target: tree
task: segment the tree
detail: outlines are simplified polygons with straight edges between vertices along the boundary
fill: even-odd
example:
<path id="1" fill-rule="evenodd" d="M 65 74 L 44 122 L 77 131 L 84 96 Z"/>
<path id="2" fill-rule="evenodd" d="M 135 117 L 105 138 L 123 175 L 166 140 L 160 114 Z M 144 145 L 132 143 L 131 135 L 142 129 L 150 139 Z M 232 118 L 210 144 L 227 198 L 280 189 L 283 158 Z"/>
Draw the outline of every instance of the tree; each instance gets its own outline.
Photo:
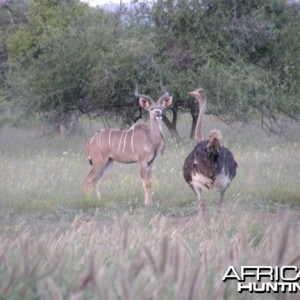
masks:
<path id="1" fill-rule="evenodd" d="M 299 4 L 281 0 L 257 0 L 245 1 L 225 0 L 185 1 L 160 0 L 153 3 L 136 1 L 129 6 L 121 5 L 115 12 L 106 12 L 100 9 L 91 8 L 77 0 L 53 1 L 31 0 L 26 3 L 26 21 L 21 22 L 13 15 L 14 25 L 2 44 L 9 62 L 4 71 L 5 86 L 10 87 L 11 96 L 31 112 L 36 112 L 43 118 L 67 132 L 78 115 L 87 114 L 92 118 L 99 117 L 110 119 L 114 117 L 126 125 L 142 116 L 133 93 L 135 85 L 139 83 L 141 92 L 159 97 L 159 81 L 163 82 L 175 101 L 170 113 L 164 115 L 163 120 L 174 137 L 180 139 L 177 130 L 178 111 L 190 112 L 192 116 L 191 137 L 197 117 L 197 108 L 186 93 L 200 85 L 206 89 L 210 100 L 208 112 L 219 116 L 228 122 L 237 120 L 247 122 L 253 117 L 260 115 L 263 127 L 270 131 L 278 130 L 278 116 L 283 115 L 298 120 L 300 110 L 298 101 L 300 72 L 298 50 L 300 46 L 299 31 Z M 5 10 L 8 26 L 12 26 Z"/>
<path id="2" fill-rule="evenodd" d="M 227 120 L 240 120 L 246 122 L 258 113 L 261 115 L 262 126 L 273 132 L 279 129 L 278 113 L 283 113 L 287 116 L 294 116 L 299 115 L 298 105 L 294 100 L 294 95 L 300 95 L 297 89 L 298 57 L 295 52 L 300 46 L 299 32 L 295 33 L 300 23 L 299 4 L 291 4 L 286 1 L 268 1 L 256 0 L 250 1 L 216 0 L 200 1 L 157 1 L 153 9 L 153 22 L 156 27 L 156 44 L 160 51 L 159 62 L 164 65 L 164 71 L 169 84 L 172 88 L 181 109 L 190 111 L 195 122 L 197 114 L 195 107 L 183 93 L 199 84 L 209 91 L 210 104 L 209 112 L 218 115 Z M 290 93 L 283 101 L 283 91 L 287 91 L 287 86 Z M 289 69 L 289 77 L 283 70 Z M 286 40 L 290 41 L 291 48 L 286 44 Z M 283 58 L 288 58 L 289 62 L 283 62 Z M 293 66 L 293 72 L 289 66 Z M 295 83 L 292 88 L 291 82 Z M 282 49 L 283 44 L 286 49 Z"/>
<path id="3" fill-rule="evenodd" d="M 64 133 L 70 130 L 76 116 L 80 114 L 87 114 L 91 117 L 108 117 L 114 116 L 125 123 L 130 123 L 140 115 L 138 104 L 133 96 L 134 88 L 137 81 L 142 86 L 148 83 L 146 93 L 150 92 L 154 85 L 153 81 L 157 81 L 155 88 L 159 87 L 159 72 L 152 60 L 156 50 L 145 42 L 139 40 L 135 34 L 127 30 L 120 21 L 121 16 L 107 14 L 101 10 L 90 8 L 75 1 L 48 2 L 33 0 L 30 5 L 27 23 L 21 25 L 8 41 L 10 60 L 16 66 L 11 71 L 10 81 L 14 88 L 15 96 L 22 95 L 24 104 L 28 110 L 39 114 Z M 24 90 L 31 94 L 25 95 Z"/>
<path id="4" fill-rule="evenodd" d="M 9 70 L 8 57 L 8 51 L 7 42 L 9 38 L 13 33 L 15 29 L 15 27 L 22 23 L 25 19 L 26 9 L 26 1 L 16 0 L 14 2 L 10 1 L 0 0 L 0 114 L 5 123 L 6 119 L 10 120 L 9 116 L 11 111 L 15 110 L 16 106 L 17 105 L 13 105 L 10 93 L 9 92 L 10 87 L 7 81 L 7 75 Z"/>

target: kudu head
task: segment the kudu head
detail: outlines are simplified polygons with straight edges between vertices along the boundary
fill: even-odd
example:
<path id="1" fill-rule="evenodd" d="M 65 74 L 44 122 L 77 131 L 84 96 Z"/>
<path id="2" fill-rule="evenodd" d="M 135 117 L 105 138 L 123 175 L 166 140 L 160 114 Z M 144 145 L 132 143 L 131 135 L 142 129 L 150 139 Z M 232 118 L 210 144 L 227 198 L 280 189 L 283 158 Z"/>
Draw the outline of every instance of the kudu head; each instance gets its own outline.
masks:
<path id="1" fill-rule="evenodd" d="M 163 109 L 170 107 L 172 103 L 173 99 L 161 84 L 162 89 L 164 93 L 156 102 L 149 96 L 141 94 L 138 93 L 138 85 L 136 85 L 135 96 L 135 97 L 139 98 L 139 105 L 146 110 L 149 111 L 150 117 L 150 119 L 155 120 L 160 120 L 162 117 Z"/>

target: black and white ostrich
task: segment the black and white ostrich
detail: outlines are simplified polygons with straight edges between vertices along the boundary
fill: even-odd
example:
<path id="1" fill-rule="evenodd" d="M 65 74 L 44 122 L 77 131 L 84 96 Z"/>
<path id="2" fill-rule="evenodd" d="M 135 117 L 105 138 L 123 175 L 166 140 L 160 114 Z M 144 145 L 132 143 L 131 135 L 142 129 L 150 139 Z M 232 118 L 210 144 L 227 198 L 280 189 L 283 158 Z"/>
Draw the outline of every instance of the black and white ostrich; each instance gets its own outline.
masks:
<path id="1" fill-rule="evenodd" d="M 199 112 L 195 132 L 195 140 L 197 144 L 190 154 L 186 157 L 183 168 L 183 174 L 186 181 L 193 190 L 197 196 L 198 201 L 203 213 L 205 212 L 205 205 L 201 194 L 203 189 L 214 189 L 220 192 L 220 206 L 222 205 L 225 191 L 229 186 L 236 174 L 237 164 L 230 150 L 223 146 L 221 146 L 221 134 L 219 130 L 212 129 L 209 134 L 208 140 L 203 140 L 203 130 L 202 126 L 203 118 L 206 108 L 206 92 L 201 88 L 188 93 L 199 101 Z"/>

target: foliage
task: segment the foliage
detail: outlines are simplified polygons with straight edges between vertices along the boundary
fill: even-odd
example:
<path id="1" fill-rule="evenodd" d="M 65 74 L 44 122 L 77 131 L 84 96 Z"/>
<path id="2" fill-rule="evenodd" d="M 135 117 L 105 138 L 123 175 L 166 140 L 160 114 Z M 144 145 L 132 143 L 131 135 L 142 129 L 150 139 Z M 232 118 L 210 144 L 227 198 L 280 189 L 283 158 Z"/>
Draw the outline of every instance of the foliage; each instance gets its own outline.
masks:
<path id="1" fill-rule="evenodd" d="M 174 98 L 172 127 L 176 129 L 178 109 L 196 114 L 194 105 L 187 95 L 188 91 L 200 85 L 208 90 L 209 100 L 209 113 L 215 114 L 228 121 L 239 120 L 247 122 L 254 116 L 260 115 L 263 127 L 270 131 L 278 132 L 282 115 L 298 120 L 300 111 L 299 96 L 300 65 L 298 51 L 300 47 L 299 42 L 300 5 L 283 0 L 270 0 L 236 1 L 226 0 L 184 1 L 163 0 L 152 2 L 133 1 L 130 5 L 120 5 L 115 11 L 107 11 L 97 8 L 92 8 L 76 0 L 52 1 L 30 0 L 24 1 L 12 1 L 11 6 L 15 24 L 10 22 L 5 10 L 0 10 L 5 17 L 0 24 L 0 29 L 6 32 L 5 37 L 0 41 L 7 67 L 3 68 L 1 99 L 11 99 L 15 106 L 36 113 L 53 124 L 68 122 L 73 115 L 87 114 L 92 118 L 101 116 L 109 120 L 114 117 L 128 124 L 141 116 L 136 100 L 132 96 L 135 85 L 139 81 L 141 91 L 155 97 L 159 95 L 158 83 L 162 81 Z M 24 12 L 20 14 L 20 4 Z"/>
<path id="2" fill-rule="evenodd" d="M 294 52 L 295 44 L 299 48 L 299 33 L 291 34 L 299 25 L 299 4 L 289 4 L 284 1 L 225 1 L 158 1 L 154 7 L 155 15 L 154 20 L 157 30 L 158 45 L 163 53 L 160 57 L 164 60 L 169 60 L 168 64 L 171 68 L 166 77 L 170 82 L 177 99 L 185 100 L 186 87 L 201 85 L 208 89 L 212 112 L 231 119 L 247 121 L 254 114 L 258 112 L 262 115 L 263 124 L 271 130 L 279 129 L 272 126 L 280 113 L 290 112 L 290 116 L 297 119 L 299 114 L 298 106 L 299 101 L 295 101 L 294 95 L 299 95 L 299 91 L 291 85 L 291 77 L 295 85 L 300 72 L 299 65 L 297 61 L 299 56 Z M 292 76 L 285 76 L 285 68 L 290 69 L 289 64 L 292 64 Z M 290 44 L 283 42 L 290 37 L 291 52 L 285 47 Z M 286 56 L 290 59 L 289 63 L 282 61 Z M 294 26 L 287 30 L 286 26 Z"/>

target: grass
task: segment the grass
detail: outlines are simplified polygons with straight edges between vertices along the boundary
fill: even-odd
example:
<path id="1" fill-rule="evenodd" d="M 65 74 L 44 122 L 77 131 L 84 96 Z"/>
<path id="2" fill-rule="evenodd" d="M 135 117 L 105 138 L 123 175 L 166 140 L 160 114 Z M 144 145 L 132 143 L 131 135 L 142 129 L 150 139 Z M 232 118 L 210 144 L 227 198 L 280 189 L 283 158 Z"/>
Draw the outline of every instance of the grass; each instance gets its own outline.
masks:
<path id="1" fill-rule="evenodd" d="M 284 299 L 285 295 L 237 293 L 234 282 L 222 283 L 222 278 L 229 265 L 299 265 L 300 255 L 299 207 L 300 201 L 299 185 L 300 179 L 300 142 L 298 129 L 286 137 L 268 137 L 254 126 L 229 128 L 210 119 L 207 128 L 218 126 L 223 132 L 224 144 L 232 150 L 239 165 L 237 176 L 225 196 L 225 205 L 221 215 L 217 213 L 218 194 L 210 192 L 204 193 L 209 214 L 204 218 L 197 215 L 197 206 L 194 195 L 182 178 L 183 160 L 194 145 L 189 139 L 179 145 L 167 138 L 167 148 L 163 157 L 158 157 L 154 164 L 152 190 L 154 203 L 151 208 L 143 208 L 143 190 L 137 165 L 125 165 L 115 164 L 102 183 L 102 198 L 100 202 L 93 196 L 87 199 L 83 194 L 84 179 L 89 170 L 85 149 L 86 138 L 96 129 L 83 128 L 87 135 L 81 134 L 61 144 L 58 137 L 36 139 L 36 130 L 11 128 L 1 129 L 0 138 L 0 299 L 254 299 Z M 188 136 L 188 123 L 183 119 L 180 130 L 181 136 Z M 297 299 L 297 294 L 291 294 L 288 299 Z"/>
<path id="2" fill-rule="evenodd" d="M 1 264 L 0 288 L 4 299 L 34 299 L 38 297 L 46 299 L 107 299 L 198 299 L 203 297 L 207 299 L 254 299 L 252 294 L 238 294 L 233 283 L 223 283 L 221 279 L 230 265 L 238 266 L 243 265 L 292 265 L 299 263 L 299 254 L 300 238 L 298 228 L 288 220 L 273 221 L 271 225 L 253 217 L 252 213 L 242 212 L 238 214 L 226 210 L 220 215 L 213 214 L 208 218 L 192 217 L 180 220 L 159 215 L 150 216 L 140 211 L 130 215 L 125 213 L 122 217 L 104 220 L 102 215 L 96 212 L 87 219 L 79 215 L 71 222 L 60 221 L 48 226 L 47 231 L 41 228 L 42 224 L 21 224 L 6 230 L 11 230 L 14 234 L 2 235 L 0 252 Z M 262 298 L 258 293 L 257 298 L 274 299 L 274 295 L 266 295 Z M 297 299 L 296 295 L 291 295 L 288 299 Z"/>

